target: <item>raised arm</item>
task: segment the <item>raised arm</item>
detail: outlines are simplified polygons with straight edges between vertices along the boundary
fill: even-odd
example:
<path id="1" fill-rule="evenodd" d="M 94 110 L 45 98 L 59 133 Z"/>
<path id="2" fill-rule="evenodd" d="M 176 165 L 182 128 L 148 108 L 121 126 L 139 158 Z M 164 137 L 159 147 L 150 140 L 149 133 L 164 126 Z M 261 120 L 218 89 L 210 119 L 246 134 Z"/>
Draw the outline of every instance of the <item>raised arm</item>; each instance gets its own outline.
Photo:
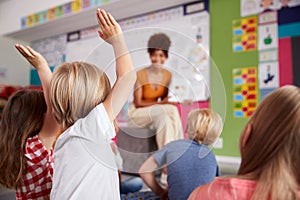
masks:
<path id="1" fill-rule="evenodd" d="M 39 134 L 39 139 L 41 140 L 48 150 L 50 149 L 55 139 L 55 136 L 58 131 L 58 126 L 57 122 L 53 119 L 52 111 L 49 99 L 49 90 L 50 82 L 52 75 L 52 73 L 45 58 L 39 53 L 35 51 L 31 48 L 29 46 L 25 47 L 21 45 L 17 44 L 15 46 L 16 48 L 27 60 L 37 71 L 41 81 L 43 89 L 45 99 L 47 106 L 47 112 L 45 116 L 42 128 Z"/>
<path id="2" fill-rule="evenodd" d="M 98 31 L 100 37 L 108 43 L 112 45 L 116 59 L 116 73 L 117 79 L 111 91 L 103 103 L 104 106 L 111 121 L 113 121 L 120 111 L 127 100 L 133 88 L 134 84 L 136 80 L 136 73 L 133 66 L 130 55 L 127 48 L 121 29 L 119 25 L 111 15 L 103 10 L 97 9 L 97 17 L 100 28 Z"/>

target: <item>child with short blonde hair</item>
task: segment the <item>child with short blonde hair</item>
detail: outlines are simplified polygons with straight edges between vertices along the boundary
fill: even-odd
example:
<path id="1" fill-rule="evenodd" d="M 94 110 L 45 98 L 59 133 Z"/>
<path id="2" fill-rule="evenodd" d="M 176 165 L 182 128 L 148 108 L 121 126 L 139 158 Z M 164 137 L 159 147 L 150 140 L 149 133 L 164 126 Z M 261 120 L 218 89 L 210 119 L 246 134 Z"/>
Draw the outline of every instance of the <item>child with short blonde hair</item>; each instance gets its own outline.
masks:
<path id="1" fill-rule="evenodd" d="M 155 153 L 143 163 L 139 171 L 140 175 L 146 184 L 150 187 L 152 191 L 162 199 L 187 199 L 191 192 L 198 186 L 211 182 L 214 178 L 220 174 L 216 160 L 214 155 L 209 147 L 218 138 L 221 133 L 223 124 L 220 116 L 211 110 L 207 109 L 197 109 L 191 111 L 188 116 L 187 131 L 189 139 L 187 140 L 177 140 L 169 143 L 160 150 Z M 161 187 L 155 179 L 153 171 L 167 164 L 167 179 L 168 185 L 165 189 Z"/>
<path id="2" fill-rule="evenodd" d="M 55 70 L 51 83 L 50 91 L 54 117 L 60 125 L 61 130 L 63 131 L 56 142 L 54 152 L 54 168 L 53 187 L 51 193 L 51 199 L 120 199 L 118 173 L 115 164 L 114 155 L 110 146 L 110 141 L 115 135 L 113 124 L 115 118 L 127 100 L 136 80 L 136 75 L 122 33 L 120 26 L 111 15 L 103 10 L 97 9 L 97 17 L 100 28 L 98 32 L 100 37 L 108 43 L 112 45 L 116 59 L 116 71 L 117 79 L 112 89 L 105 73 L 94 65 L 83 62 L 64 63 Z"/>
<path id="3" fill-rule="evenodd" d="M 219 136 L 221 132 L 223 124 L 222 121 L 221 117 L 216 113 L 208 109 L 195 109 L 190 112 L 188 116 L 187 126 L 186 131 L 190 140 L 194 140 L 200 144 L 209 145 L 213 144 Z"/>

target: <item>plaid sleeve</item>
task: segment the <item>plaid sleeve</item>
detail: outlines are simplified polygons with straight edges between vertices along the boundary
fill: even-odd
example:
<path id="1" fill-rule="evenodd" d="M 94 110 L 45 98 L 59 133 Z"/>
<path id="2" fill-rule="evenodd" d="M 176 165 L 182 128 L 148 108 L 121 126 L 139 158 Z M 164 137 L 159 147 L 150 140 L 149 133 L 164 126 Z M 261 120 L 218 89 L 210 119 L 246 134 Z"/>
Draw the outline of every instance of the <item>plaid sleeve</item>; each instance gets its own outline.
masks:
<path id="1" fill-rule="evenodd" d="M 37 135 L 27 139 L 26 147 L 25 151 L 26 167 L 26 173 L 23 178 L 20 188 L 17 189 L 16 194 L 17 199 L 41 199 L 39 198 L 46 199 L 50 199 L 50 194 L 52 186 L 53 166 L 53 151 L 52 149 L 48 152 L 46 148 L 39 139 Z"/>

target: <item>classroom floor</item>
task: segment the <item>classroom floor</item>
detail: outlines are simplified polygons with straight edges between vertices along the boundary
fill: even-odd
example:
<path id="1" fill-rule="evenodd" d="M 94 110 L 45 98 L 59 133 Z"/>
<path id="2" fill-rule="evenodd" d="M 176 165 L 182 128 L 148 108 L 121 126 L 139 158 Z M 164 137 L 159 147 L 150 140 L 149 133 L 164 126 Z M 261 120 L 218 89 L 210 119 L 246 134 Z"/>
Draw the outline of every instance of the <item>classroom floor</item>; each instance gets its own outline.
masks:
<path id="1" fill-rule="evenodd" d="M 133 194 L 122 195 L 122 199 L 124 200 L 137 199 L 137 198 L 141 200 L 146 199 L 150 200 L 154 200 L 158 199 L 144 183 L 143 186 L 141 190 L 140 191 Z M 16 199 L 14 190 L 10 190 L 5 188 L 0 185 L 0 200 L 14 200 Z M 132 177 L 132 175 L 122 174 L 122 180 L 124 180 L 128 179 Z"/>
<path id="2" fill-rule="evenodd" d="M 15 191 L 14 190 L 10 190 L 5 188 L 0 185 L 0 200 L 14 200 L 16 199 L 15 195 Z"/>

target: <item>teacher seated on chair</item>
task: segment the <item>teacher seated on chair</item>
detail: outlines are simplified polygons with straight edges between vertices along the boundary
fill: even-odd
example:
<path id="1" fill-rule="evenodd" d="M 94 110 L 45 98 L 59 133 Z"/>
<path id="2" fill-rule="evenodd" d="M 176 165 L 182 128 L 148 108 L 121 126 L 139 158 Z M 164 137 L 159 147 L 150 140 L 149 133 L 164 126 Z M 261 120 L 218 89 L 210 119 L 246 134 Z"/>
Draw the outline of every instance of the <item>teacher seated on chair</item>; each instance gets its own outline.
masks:
<path id="1" fill-rule="evenodd" d="M 163 65 L 168 58 L 168 52 L 171 42 L 168 36 L 163 33 L 158 33 L 151 36 L 148 42 L 148 51 L 152 65 L 149 66 L 142 69 L 137 72 L 137 80 L 135 86 L 133 105 L 129 108 L 128 115 L 130 122 L 139 127 L 148 127 L 156 131 L 156 141 L 158 149 L 161 149 L 163 146 L 171 141 L 183 138 L 183 132 L 180 118 L 177 107 L 173 103 L 168 101 L 168 88 L 172 79 L 172 73 L 163 67 Z"/>

